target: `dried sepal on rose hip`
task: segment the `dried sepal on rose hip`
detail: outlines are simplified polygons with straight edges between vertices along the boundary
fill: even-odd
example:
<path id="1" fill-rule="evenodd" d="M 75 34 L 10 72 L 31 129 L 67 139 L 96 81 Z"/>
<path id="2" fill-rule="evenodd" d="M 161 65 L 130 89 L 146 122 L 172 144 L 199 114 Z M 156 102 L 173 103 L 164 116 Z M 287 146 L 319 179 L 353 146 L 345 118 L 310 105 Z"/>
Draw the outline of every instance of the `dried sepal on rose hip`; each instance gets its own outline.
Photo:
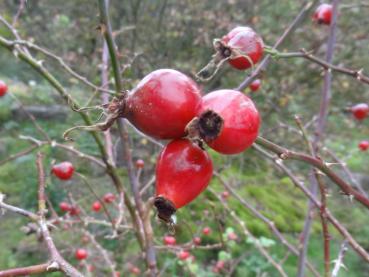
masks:
<path id="1" fill-rule="evenodd" d="M 156 196 L 154 204 L 158 211 L 158 217 L 168 223 L 172 223 L 171 216 L 180 208 L 186 205 L 196 198 L 208 185 L 211 179 L 213 171 L 212 162 L 208 153 L 195 143 L 187 139 L 178 139 L 174 140 L 164 147 L 157 160 L 156 173 Z"/>
<path id="2" fill-rule="evenodd" d="M 234 68 L 240 70 L 245 70 L 254 66 L 262 57 L 264 49 L 264 44 L 260 35 L 255 32 L 252 28 L 244 26 L 240 26 L 233 29 L 227 34 L 220 39 L 214 39 L 213 45 L 216 52 L 209 64 L 197 73 L 197 77 L 199 80 L 206 81 L 211 79 L 225 62 L 227 62 Z"/>
<path id="3" fill-rule="evenodd" d="M 68 129 L 63 136 L 67 139 L 70 132 L 76 129 L 82 129 L 88 131 L 104 131 L 110 128 L 117 118 L 123 117 L 132 123 L 133 126 L 145 134 L 154 138 L 163 139 L 174 139 L 183 137 L 185 133 L 185 127 L 191 119 L 195 116 L 199 106 L 201 105 L 201 93 L 195 82 L 190 78 L 181 72 L 171 69 L 160 69 L 152 72 L 142 79 L 132 91 L 119 98 L 114 98 L 107 107 L 106 111 L 108 115 L 106 121 L 92 126 L 78 126 Z"/>
<path id="4" fill-rule="evenodd" d="M 187 129 L 188 133 L 188 137 L 200 137 L 209 147 L 222 154 L 238 154 L 250 147 L 257 137 L 260 125 L 260 118 L 258 110 L 250 98 L 238 91 L 232 90 L 217 90 L 204 96 L 201 108 L 199 110 L 198 115 L 189 125 Z"/>

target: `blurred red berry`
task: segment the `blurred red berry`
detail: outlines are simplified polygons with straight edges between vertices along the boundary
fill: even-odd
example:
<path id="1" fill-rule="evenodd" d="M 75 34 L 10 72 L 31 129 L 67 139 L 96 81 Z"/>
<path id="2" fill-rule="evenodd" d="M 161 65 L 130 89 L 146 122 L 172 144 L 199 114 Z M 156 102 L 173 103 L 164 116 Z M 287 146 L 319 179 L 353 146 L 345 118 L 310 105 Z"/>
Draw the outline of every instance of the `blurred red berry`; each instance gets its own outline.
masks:
<path id="1" fill-rule="evenodd" d="M 217 268 L 220 270 L 224 268 L 225 262 L 221 260 L 219 260 L 218 262 L 217 260 L 216 267 Z"/>
<path id="2" fill-rule="evenodd" d="M 228 191 L 223 191 L 221 195 L 222 199 L 227 200 L 229 198 L 230 194 Z"/>
<path id="3" fill-rule="evenodd" d="M 1 80 L 0 81 L 0 97 L 4 96 L 6 93 L 8 89 L 8 88 L 5 82 Z"/>
<path id="4" fill-rule="evenodd" d="M 176 244 L 176 240 L 175 237 L 171 236 L 165 236 L 163 240 L 165 245 L 174 245 Z"/>
<path id="5" fill-rule="evenodd" d="M 145 163 L 142 159 L 138 159 L 136 162 L 136 168 L 140 169 L 144 168 L 145 164 Z"/>
<path id="6" fill-rule="evenodd" d="M 351 111 L 354 117 L 358 120 L 362 120 L 366 118 L 368 116 L 369 112 L 369 106 L 365 103 L 361 103 L 354 105 L 351 109 Z"/>
<path id="7" fill-rule="evenodd" d="M 98 212 L 101 210 L 102 206 L 100 202 L 99 201 L 95 201 L 92 205 L 92 209 L 93 211 Z"/>
<path id="8" fill-rule="evenodd" d="M 111 203 L 115 201 L 116 197 L 113 193 L 106 193 L 103 198 L 103 201 L 106 203 Z"/>
<path id="9" fill-rule="evenodd" d="M 71 207 L 72 208 L 70 204 L 66 202 L 60 202 L 59 205 L 60 210 L 64 212 L 68 212 L 71 211 Z"/>
<path id="10" fill-rule="evenodd" d="M 80 211 L 79 207 L 75 206 L 72 206 L 70 210 L 70 215 L 73 216 L 78 216 L 80 213 Z"/>
<path id="11" fill-rule="evenodd" d="M 134 266 L 130 268 L 130 272 L 135 275 L 139 275 L 141 272 L 139 268 Z"/>
<path id="12" fill-rule="evenodd" d="M 313 15 L 313 21 L 319 24 L 321 24 L 330 25 L 332 16 L 332 5 L 323 3 L 319 6 L 318 7 L 315 11 Z"/>
<path id="13" fill-rule="evenodd" d="M 181 260 L 185 260 L 189 258 L 190 257 L 190 253 L 187 251 L 183 250 L 177 254 L 178 258 Z"/>
<path id="14" fill-rule="evenodd" d="M 75 255 L 76 259 L 81 260 L 86 259 L 88 255 L 88 252 L 84 249 L 80 248 L 76 250 Z"/>
<path id="15" fill-rule="evenodd" d="M 237 240 L 238 238 L 237 234 L 236 234 L 232 232 L 233 233 L 229 233 L 228 236 L 227 236 L 229 240 Z"/>
<path id="16" fill-rule="evenodd" d="M 365 151 L 369 149 L 369 141 L 365 140 L 362 141 L 358 144 L 360 145 L 358 145 L 361 151 Z"/>
<path id="17" fill-rule="evenodd" d="M 53 165 L 52 170 L 53 174 L 57 177 L 62 180 L 69 180 L 72 176 L 74 172 L 74 168 L 71 162 L 67 161 L 66 161 L 64 162 L 63 162 Z"/>
<path id="18" fill-rule="evenodd" d="M 193 239 L 193 243 L 196 245 L 200 245 L 201 243 L 201 238 L 199 237 L 194 237 Z"/>
<path id="19" fill-rule="evenodd" d="M 209 235 L 211 233 L 211 229 L 208 227 L 204 227 L 202 232 L 203 232 L 204 235 Z"/>
<path id="20" fill-rule="evenodd" d="M 250 90 L 255 92 L 255 91 L 259 90 L 259 89 L 261 85 L 261 80 L 259 79 L 255 79 L 249 86 Z"/>

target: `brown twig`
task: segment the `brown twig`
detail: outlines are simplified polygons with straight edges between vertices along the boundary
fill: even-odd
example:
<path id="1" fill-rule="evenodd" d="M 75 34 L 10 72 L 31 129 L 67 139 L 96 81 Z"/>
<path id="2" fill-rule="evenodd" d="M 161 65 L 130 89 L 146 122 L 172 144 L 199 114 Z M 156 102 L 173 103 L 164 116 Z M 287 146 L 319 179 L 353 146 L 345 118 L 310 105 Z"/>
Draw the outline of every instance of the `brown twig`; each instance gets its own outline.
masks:
<path id="1" fill-rule="evenodd" d="M 234 220 L 241 228 L 245 236 L 253 240 L 255 246 L 258 250 L 268 261 L 278 272 L 281 276 L 286 277 L 288 276 L 285 272 L 280 264 L 276 262 L 273 258 L 269 253 L 252 234 L 247 228 L 245 222 L 236 215 L 235 211 L 231 209 L 225 201 L 222 201 L 221 197 L 211 189 L 209 188 L 208 187 L 208 191 L 210 191 L 219 201 L 223 206 L 229 213 L 229 214 Z"/>
<path id="2" fill-rule="evenodd" d="M 257 144 L 262 146 L 270 151 L 275 153 L 283 160 L 291 159 L 301 161 L 306 163 L 318 169 L 329 177 L 334 183 L 338 185 L 343 192 L 347 195 L 352 197 L 358 201 L 366 207 L 369 208 L 369 199 L 364 196 L 353 188 L 334 172 L 328 165 L 328 164 L 318 158 L 313 157 L 306 154 L 292 151 L 280 146 L 273 143 L 263 138 L 258 137 L 255 142 Z"/>
<path id="3" fill-rule="evenodd" d="M 320 58 L 315 56 L 308 51 L 304 50 L 306 49 L 302 49 L 298 52 L 283 53 L 276 51 L 272 51 L 275 53 L 271 55 L 276 59 L 297 58 L 302 58 L 310 61 L 322 67 L 324 70 L 329 71 L 337 72 L 345 75 L 350 76 L 361 82 L 365 84 L 369 84 L 369 76 L 363 74 L 363 69 L 356 70 L 332 64 L 331 62 L 321 59 Z"/>
<path id="4" fill-rule="evenodd" d="M 17 103 L 19 107 L 26 115 L 31 121 L 32 123 L 38 131 L 44 138 L 45 140 L 50 141 L 50 137 L 48 135 L 42 128 L 38 123 L 35 118 L 31 113 L 26 110 L 23 104 L 13 93 L 9 92 L 8 93 Z"/>
<path id="5" fill-rule="evenodd" d="M 12 42 L 16 45 L 20 45 L 37 51 L 52 59 L 56 60 L 64 70 L 76 79 L 80 81 L 87 86 L 92 88 L 94 91 L 98 91 L 103 93 L 106 94 L 114 94 L 114 91 L 104 88 L 106 83 L 103 83 L 102 87 L 97 86 L 91 82 L 85 77 L 82 76 L 76 72 L 69 66 L 64 62 L 63 58 L 60 57 L 50 51 L 31 42 L 23 40 L 17 39 Z"/>
<path id="6" fill-rule="evenodd" d="M 89 239 L 89 240 L 94 246 L 102 256 L 108 266 L 111 273 L 112 277 L 116 277 L 115 271 L 116 266 L 112 260 L 111 259 L 108 252 L 98 243 L 94 235 L 93 235 L 88 231 L 84 229 L 83 232 L 83 234 L 87 236 Z"/>
<path id="7" fill-rule="evenodd" d="M 299 253 L 298 249 L 290 243 L 288 241 L 283 235 L 277 228 L 274 222 L 265 216 L 239 195 L 221 176 L 218 172 L 214 172 L 213 174 L 217 177 L 222 184 L 236 199 L 256 217 L 258 218 L 266 224 L 273 233 L 279 240 L 288 250 L 290 252 L 296 256 L 298 257 Z M 315 277 L 316 276 L 320 276 L 319 274 L 313 266 L 309 261 L 306 261 L 306 264 L 309 268 Z"/>
<path id="8" fill-rule="evenodd" d="M 31 147 L 27 150 L 29 150 L 33 147 L 35 147 L 32 151 L 35 149 L 44 145 L 50 145 L 51 147 L 55 147 L 60 148 L 69 152 L 83 159 L 86 159 L 103 168 L 106 168 L 106 164 L 100 160 L 93 156 L 84 153 L 74 148 L 74 146 L 70 145 L 62 144 L 55 141 L 45 141 L 39 140 L 29 136 L 24 136 L 22 135 L 18 138 L 23 139 L 35 144 L 36 145 Z M 0 165 L 1 165 L 3 161 L 2 162 L 1 160 Z M 5 163 L 7 161 L 5 160 L 4 160 Z"/>
<path id="9" fill-rule="evenodd" d="M 282 159 L 281 160 L 278 154 L 274 156 L 265 151 L 264 149 L 257 145 L 253 145 L 254 150 L 255 149 L 265 157 L 272 161 L 274 166 L 282 170 L 290 179 L 293 183 L 297 187 L 311 200 L 313 205 L 315 205 L 320 210 L 321 204 L 316 198 L 304 185 L 289 169 L 289 168 L 285 166 Z M 357 253 L 360 256 L 367 262 L 369 263 L 369 255 L 366 251 L 351 235 L 347 230 L 331 213 L 327 208 L 326 210 L 327 218 L 331 223 L 344 238 L 348 241 L 351 246 Z"/>
<path id="10" fill-rule="evenodd" d="M 10 155 L 6 158 L 5 159 L 0 161 L 0 166 L 2 166 L 2 165 L 18 158 L 26 155 L 32 152 L 38 148 L 40 147 L 38 145 L 34 145 L 30 147 L 15 154 L 11 155 Z"/>
<path id="11" fill-rule="evenodd" d="M 12 26 L 15 27 L 15 25 L 16 25 L 19 18 L 25 7 L 26 1 L 28 0 L 20 0 L 19 6 L 17 10 L 17 13 L 14 15 L 12 23 Z"/>
<path id="12" fill-rule="evenodd" d="M 47 272 L 53 272 L 58 271 L 58 269 L 54 267 L 50 267 L 51 263 L 46 263 L 42 264 L 25 267 L 22 267 L 0 271 L 0 277 L 6 277 L 25 276 L 37 274 L 41 274 Z"/>
<path id="13" fill-rule="evenodd" d="M 114 222 L 113 218 L 110 213 L 104 202 L 97 194 L 88 180 L 85 176 L 80 173 L 76 172 L 75 174 L 80 177 L 90 191 L 98 202 L 100 203 L 103 209 L 106 216 L 110 222 L 114 230 L 115 230 L 117 226 L 116 225 Z"/>

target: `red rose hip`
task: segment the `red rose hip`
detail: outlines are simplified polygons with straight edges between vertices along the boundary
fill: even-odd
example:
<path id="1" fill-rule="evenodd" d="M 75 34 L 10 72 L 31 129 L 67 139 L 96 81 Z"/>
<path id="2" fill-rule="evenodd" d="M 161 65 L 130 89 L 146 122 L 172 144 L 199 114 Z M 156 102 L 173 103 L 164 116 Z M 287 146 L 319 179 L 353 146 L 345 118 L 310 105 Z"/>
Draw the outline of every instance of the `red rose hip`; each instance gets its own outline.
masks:
<path id="1" fill-rule="evenodd" d="M 138 159 L 135 164 L 136 166 L 136 168 L 140 169 L 144 168 L 145 163 L 142 159 Z"/>
<path id="2" fill-rule="evenodd" d="M 139 275 L 141 272 L 139 268 L 135 266 L 131 267 L 129 271 L 134 275 Z"/>
<path id="3" fill-rule="evenodd" d="M 212 232 L 211 231 L 210 227 L 204 227 L 202 232 L 203 232 L 204 235 L 208 235 Z"/>
<path id="4" fill-rule="evenodd" d="M 155 205 L 158 210 L 158 216 L 165 221 L 170 222 L 171 215 L 175 213 L 176 209 L 179 209 L 193 200 L 206 188 L 209 183 L 212 176 L 213 169 L 212 162 L 207 152 L 202 149 L 197 145 L 186 139 L 179 139 L 171 142 L 163 149 L 158 158 L 156 169 L 156 192 Z"/>
<path id="5" fill-rule="evenodd" d="M 84 249 L 80 248 L 76 250 L 75 255 L 76 259 L 81 260 L 83 260 L 87 258 L 88 254 L 88 252 Z"/>
<path id="6" fill-rule="evenodd" d="M 53 174 L 61 180 L 69 180 L 72 176 L 74 172 L 74 168 L 71 162 L 66 161 L 58 164 L 53 165 L 52 170 Z"/>
<path id="7" fill-rule="evenodd" d="M 261 58 L 263 54 L 264 43 L 262 39 L 252 28 L 248 27 L 237 27 L 232 30 L 220 40 L 221 46 L 220 48 L 226 58 L 229 52 L 229 58 L 228 63 L 233 67 L 240 70 L 244 70 L 249 68 L 256 64 Z"/>
<path id="8" fill-rule="evenodd" d="M 163 240 L 165 245 L 174 245 L 176 244 L 176 240 L 175 237 L 171 236 L 165 236 Z"/>
<path id="9" fill-rule="evenodd" d="M 259 90 L 259 89 L 261 85 L 261 80 L 259 79 L 257 79 L 252 82 L 251 83 L 249 87 L 251 91 L 255 92 L 255 91 Z"/>
<path id="10" fill-rule="evenodd" d="M 7 92 L 8 88 L 5 82 L 1 80 L 0 81 L 0 97 L 4 96 Z"/>
<path id="11" fill-rule="evenodd" d="M 138 129 L 149 136 L 161 139 L 170 139 L 181 138 L 185 133 L 185 127 L 190 120 L 195 116 L 198 108 L 201 103 L 201 94 L 195 82 L 181 72 L 170 69 L 160 69 L 151 73 L 141 80 L 134 90 L 130 93 L 127 99 L 125 117 Z"/>
<path id="12" fill-rule="evenodd" d="M 70 215 L 73 216 L 79 216 L 81 211 L 80 212 L 80 208 L 76 206 L 72 206 L 70 210 Z"/>
<path id="13" fill-rule="evenodd" d="M 188 251 L 182 250 L 184 251 L 179 252 L 177 255 L 180 260 L 185 260 L 189 258 L 190 257 L 190 253 Z"/>
<path id="14" fill-rule="evenodd" d="M 260 124 L 260 119 L 259 114 L 252 100 L 240 92 L 233 90 L 220 90 L 209 93 L 203 97 L 203 103 L 199 113 L 200 120 L 209 111 L 211 111 L 218 115 L 224 122 L 219 134 L 215 138 L 209 139 L 205 137 L 203 138 L 209 146 L 216 151 L 223 154 L 235 154 L 243 152 L 246 149 L 251 146 L 257 137 Z M 205 130 L 209 127 L 205 126 Z"/>
<path id="15" fill-rule="evenodd" d="M 103 198 L 103 200 L 104 202 L 109 204 L 110 203 L 114 202 L 116 198 L 116 196 L 112 193 L 106 193 Z"/>
<path id="16" fill-rule="evenodd" d="M 201 243 L 201 238 L 199 237 L 194 237 L 193 239 L 193 243 L 196 245 L 200 245 Z"/>
<path id="17" fill-rule="evenodd" d="M 361 103 L 354 105 L 351 109 L 351 111 L 354 117 L 358 120 L 362 120 L 366 118 L 368 116 L 369 112 L 369 106 L 365 103 Z"/>
<path id="18" fill-rule="evenodd" d="M 332 5 L 328 4 L 322 4 L 318 6 L 313 15 L 313 21 L 319 24 L 321 24 L 330 25 L 332 17 Z"/>
<path id="19" fill-rule="evenodd" d="M 364 140 L 360 142 L 358 146 L 359 146 L 359 148 L 361 151 L 365 151 L 369 149 L 369 141 L 365 140 Z"/>
<path id="20" fill-rule="evenodd" d="M 70 204 L 66 202 L 60 202 L 59 205 L 60 210 L 64 212 L 69 212 L 71 209 L 72 208 Z"/>
<path id="21" fill-rule="evenodd" d="M 99 201 L 95 201 L 92 205 L 92 209 L 93 211 L 98 212 L 101 210 L 102 206 L 100 202 Z"/>

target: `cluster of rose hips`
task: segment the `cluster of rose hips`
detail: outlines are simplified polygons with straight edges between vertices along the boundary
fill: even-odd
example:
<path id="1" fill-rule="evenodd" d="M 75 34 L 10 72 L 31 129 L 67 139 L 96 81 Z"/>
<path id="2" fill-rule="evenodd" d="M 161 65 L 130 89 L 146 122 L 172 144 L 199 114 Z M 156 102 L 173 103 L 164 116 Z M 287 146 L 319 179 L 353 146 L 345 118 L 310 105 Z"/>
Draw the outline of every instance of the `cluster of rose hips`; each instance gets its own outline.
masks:
<path id="1" fill-rule="evenodd" d="M 260 123 L 260 116 L 252 100 L 239 91 L 227 89 L 214 91 L 203 96 L 195 82 L 183 73 L 172 69 L 161 69 L 150 73 L 140 81 L 124 100 L 124 109 L 120 110 L 120 115 L 130 121 L 138 130 L 153 138 L 171 140 L 164 148 L 159 155 L 156 167 L 156 194 L 155 205 L 158 210 L 159 217 L 168 223 L 172 214 L 178 209 L 189 203 L 201 193 L 207 186 L 212 176 L 213 170 L 212 162 L 209 155 L 204 149 L 205 144 L 214 150 L 222 154 L 238 154 L 250 147 L 257 137 Z M 261 38 L 250 27 L 237 27 L 230 32 L 217 42 L 216 47 L 217 54 L 228 61 L 230 65 L 237 69 L 243 70 L 251 67 L 258 62 L 262 56 L 264 44 Z M 250 89 L 257 90 L 260 85 L 260 81 L 256 81 Z"/>

